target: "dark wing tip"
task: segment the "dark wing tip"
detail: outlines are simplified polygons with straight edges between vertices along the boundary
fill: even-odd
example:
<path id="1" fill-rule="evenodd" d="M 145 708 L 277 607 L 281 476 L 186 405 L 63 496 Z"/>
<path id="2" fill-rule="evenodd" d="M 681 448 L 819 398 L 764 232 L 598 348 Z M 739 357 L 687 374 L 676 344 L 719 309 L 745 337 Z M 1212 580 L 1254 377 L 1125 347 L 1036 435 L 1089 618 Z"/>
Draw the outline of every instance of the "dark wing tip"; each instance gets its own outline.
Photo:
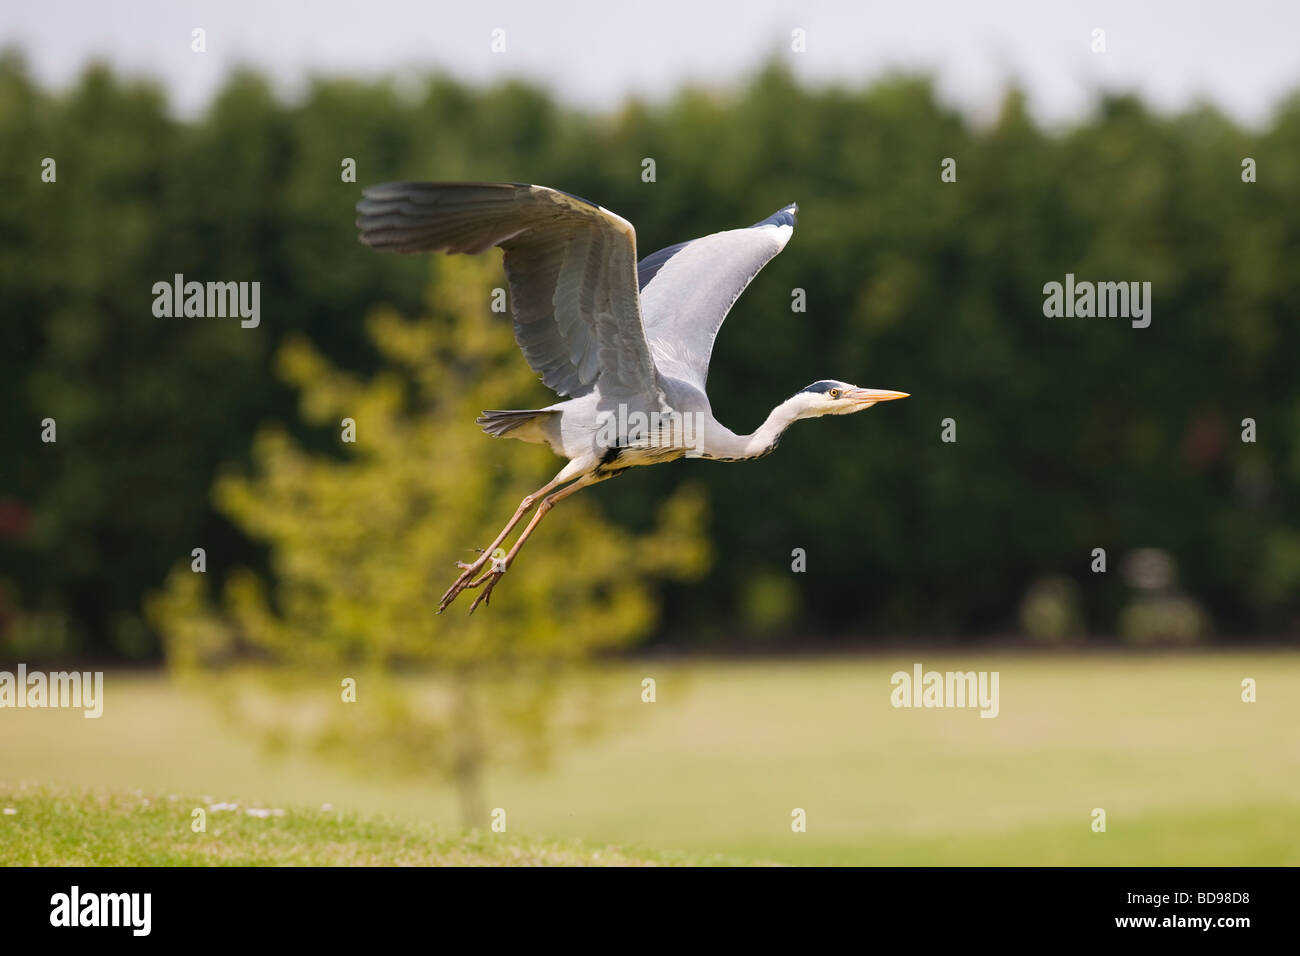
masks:
<path id="1" fill-rule="evenodd" d="M 401 198 L 414 194 L 451 193 L 475 191 L 513 190 L 519 188 L 533 188 L 530 184 L 505 181 L 492 182 L 478 181 L 392 181 L 367 186 L 361 191 L 366 198 L 386 199 Z"/>
<path id="2" fill-rule="evenodd" d="M 536 188 L 543 188 L 548 189 L 553 192 L 559 193 L 572 199 L 598 210 L 603 209 L 600 205 L 586 198 L 564 190 L 556 189 L 552 187 L 533 187 Z"/>
<path id="3" fill-rule="evenodd" d="M 754 224 L 752 228 L 767 226 L 788 226 L 793 228 L 796 224 L 797 219 L 798 207 L 796 203 L 791 203 L 764 219 Z"/>
<path id="4" fill-rule="evenodd" d="M 360 241 L 365 245 L 401 253 L 431 251 L 442 248 L 447 251 L 476 253 L 511 237 L 510 218 L 515 217 L 521 227 L 536 219 L 540 209 L 551 209 L 552 203 L 537 206 L 537 197 L 549 194 L 552 202 L 564 197 L 560 205 L 576 208 L 588 215 L 596 212 L 625 232 L 628 224 L 588 199 L 564 191 L 519 182 L 430 182 L 396 181 L 365 186 L 355 208 Z"/>
<path id="5" fill-rule="evenodd" d="M 518 190 L 533 188 L 527 184 L 508 182 L 443 182 L 395 181 L 366 186 L 362 190 L 362 198 L 357 204 L 356 208 L 359 215 L 371 214 L 387 206 L 391 208 L 424 209 L 440 203 L 461 201 L 477 198 L 498 197 Z"/>
<path id="6" fill-rule="evenodd" d="M 359 242 L 370 247 L 406 254 L 428 251 L 443 247 L 442 239 L 455 239 L 458 225 L 463 226 L 466 215 L 472 213 L 482 216 L 491 209 L 503 209 L 520 191 L 533 188 L 526 184 L 503 182 L 437 182 L 395 181 L 365 186 L 355 208 Z M 456 251 L 483 251 L 476 247 Z"/>

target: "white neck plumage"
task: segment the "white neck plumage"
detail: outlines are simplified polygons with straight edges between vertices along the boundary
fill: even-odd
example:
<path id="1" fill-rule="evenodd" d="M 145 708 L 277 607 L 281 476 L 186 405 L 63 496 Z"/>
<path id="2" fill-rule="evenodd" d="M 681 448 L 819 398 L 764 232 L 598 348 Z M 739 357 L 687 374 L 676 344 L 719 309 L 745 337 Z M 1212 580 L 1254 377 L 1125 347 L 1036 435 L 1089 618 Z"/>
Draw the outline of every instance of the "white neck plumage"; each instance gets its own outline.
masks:
<path id="1" fill-rule="evenodd" d="M 737 435 L 724 427 L 716 424 L 708 430 L 703 457 L 723 461 L 739 461 L 763 457 L 776 448 L 784 431 L 794 422 L 801 418 L 807 406 L 802 395 L 796 395 L 775 407 L 761 426 L 750 435 Z"/>

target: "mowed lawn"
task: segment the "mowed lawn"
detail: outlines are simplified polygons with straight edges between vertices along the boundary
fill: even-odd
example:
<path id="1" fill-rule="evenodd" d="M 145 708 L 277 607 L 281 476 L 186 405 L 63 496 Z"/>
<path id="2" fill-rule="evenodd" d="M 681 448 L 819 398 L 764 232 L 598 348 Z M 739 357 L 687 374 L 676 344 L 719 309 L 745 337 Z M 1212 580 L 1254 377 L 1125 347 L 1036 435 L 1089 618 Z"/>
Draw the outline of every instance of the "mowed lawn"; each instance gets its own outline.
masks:
<path id="1" fill-rule="evenodd" d="M 563 841 L 411 822 L 368 818 L 329 807 L 253 808 L 173 793 L 162 797 L 95 788 L 29 786 L 0 787 L 5 838 L 0 843 L 0 866 L 255 866 L 259 865 L 366 866 L 593 866 L 736 865 L 748 862 L 712 855 L 627 850 L 580 841 Z"/>
<path id="2" fill-rule="evenodd" d="M 0 710 L 0 800 L 26 800 L 19 814 L 0 815 L 0 841 L 75 847 L 78 831 L 129 824 L 96 819 L 95 805 L 148 816 L 161 835 L 126 862 L 201 862 L 184 851 L 191 802 L 209 800 L 287 810 L 270 818 L 209 815 L 238 842 L 260 841 L 273 849 L 249 856 L 210 849 L 214 862 L 766 862 L 853 864 L 1300 864 L 1300 655 L 1265 653 L 1182 655 L 1017 654 L 995 652 L 752 662 L 623 664 L 606 675 L 609 733 L 579 749 L 561 753 L 548 774 L 496 771 L 488 779 L 488 804 L 507 810 L 508 834 L 462 834 L 451 790 L 411 779 L 360 778 L 332 765 L 263 752 L 228 730 L 206 701 L 160 675 L 108 674 L 103 718 L 91 721 L 72 711 Z M 999 671 L 1000 714 L 983 720 L 976 710 L 894 709 L 889 676 L 920 661 L 926 670 Z M 641 703 L 641 680 L 657 680 L 657 702 Z M 1241 702 L 1242 679 L 1257 681 L 1258 702 Z M 1106 811 L 1106 833 L 1092 832 L 1093 808 Z M 791 832 L 791 813 L 806 812 L 807 832 Z M 340 812 L 358 828 L 354 835 L 336 830 Z M 83 786 L 101 790 L 75 807 Z"/>

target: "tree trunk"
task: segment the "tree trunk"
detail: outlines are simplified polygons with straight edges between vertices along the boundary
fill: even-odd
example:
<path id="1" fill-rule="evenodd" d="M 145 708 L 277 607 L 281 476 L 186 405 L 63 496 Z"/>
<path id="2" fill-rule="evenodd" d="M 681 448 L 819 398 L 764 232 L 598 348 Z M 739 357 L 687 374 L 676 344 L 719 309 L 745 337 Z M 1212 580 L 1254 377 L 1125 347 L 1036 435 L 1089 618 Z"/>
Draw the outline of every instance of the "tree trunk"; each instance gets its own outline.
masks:
<path id="1" fill-rule="evenodd" d="M 453 739 L 456 750 L 453 767 L 453 777 L 461 809 L 462 823 L 468 827 L 486 826 L 489 822 L 489 812 L 483 785 L 484 751 L 483 732 L 474 679 L 467 673 L 461 673 L 456 680 L 456 702 L 453 720 Z"/>

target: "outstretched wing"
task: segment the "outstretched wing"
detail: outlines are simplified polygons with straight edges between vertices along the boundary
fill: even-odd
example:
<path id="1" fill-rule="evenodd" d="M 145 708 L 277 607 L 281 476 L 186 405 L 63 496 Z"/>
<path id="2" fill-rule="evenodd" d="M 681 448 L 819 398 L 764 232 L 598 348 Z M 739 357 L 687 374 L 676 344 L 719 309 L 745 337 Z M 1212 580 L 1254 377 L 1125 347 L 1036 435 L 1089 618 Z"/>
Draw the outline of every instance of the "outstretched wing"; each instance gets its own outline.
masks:
<path id="1" fill-rule="evenodd" d="M 798 207 L 793 203 L 751 227 L 721 232 L 665 248 L 646 257 L 637 267 L 645 332 L 655 364 L 661 373 L 704 388 L 714 340 L 730 308 L 762 267 L 784 248 L 792 234 Z"/>
<path id="2" fill-rule="evenodd" d="M 357 207 L 361 242 L 378 249 L 406 253 L 433 252 L 476 254 L 500 245 L 510 286 L 516 340 L 527 361 L 547 385 L 562 396 L 579 396 L 592 390 L 598 378 L 607 391 L 652 394 L 658 385 L 641 317 L 636 276 L 635 230 L 626 220 L 587 200 L 545 187 L 508 183 L 392 183 L 366 188 Z"/>

